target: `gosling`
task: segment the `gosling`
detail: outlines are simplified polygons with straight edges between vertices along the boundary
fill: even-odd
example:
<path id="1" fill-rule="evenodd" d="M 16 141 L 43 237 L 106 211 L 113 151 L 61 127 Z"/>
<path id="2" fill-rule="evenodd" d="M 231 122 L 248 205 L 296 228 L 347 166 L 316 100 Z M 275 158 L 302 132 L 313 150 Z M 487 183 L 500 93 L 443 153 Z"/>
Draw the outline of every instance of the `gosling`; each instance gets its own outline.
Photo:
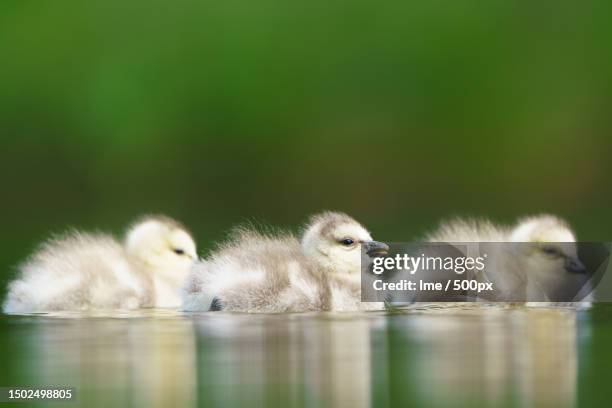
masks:
<path id="1" fill-rule="evenodd" d="M 512 242 L 516 245 L 504 247 L 491 245 L 489 255 L 487 272 L 478 278 L 485 281 L 493 282 L 499 293 L 511 297 L 522 297 L 526 299 L 549 302 L 560 298 L 586 284 L 586 268 L 578 258 L 575 235 L 567 223 L 560 218 L 550 215 L 541 215 L 520 219 L 514 227 L 498 226 L 487 220 L 464 220 L 458 219 L 442 224 L 438 230 L 426 236 L 426 240 L 433 242 L 479 242 L 483 243 Z"/>
<path id="2" fill-rule="evenodd" d="M 129 228 L 122 245 L 110 235 L 98 233 L 71 232 L 62 237 L 50 239 L 19 268 L 20 277 L 9 284 L 7 297 L 2 310 L 8 314 L 56 311 L 76 311 L 118 309 L 134 309 L 146 307 L 179 307 L 181 302 L 180 290 L 196 257 L 196 246 L 191 236 L 183 226 L 176 221 L 164 216 L 143 217 Z"/>
<path id="3" fill-rule="evenodd" d="M 269 312 L 348 311 L 373 308 L 373 306 L 361 303 L 360 288 L 361 258 L 361 247 L 372 257 L 389 249 L 387 245 L 373 240 L 370 234 L 362 225 L 346 214 L 335 212 L 324 212 L 310 218 L 299 241 L 293 234 L 263 234 L 249 229 L 241 228 L 235 231 L 228 242 L 222 246 L 206 260 L 199 263 L 194 267 L 185 287 L 183 309 L 189 311 L 221 310 L 243 312 Z"/>

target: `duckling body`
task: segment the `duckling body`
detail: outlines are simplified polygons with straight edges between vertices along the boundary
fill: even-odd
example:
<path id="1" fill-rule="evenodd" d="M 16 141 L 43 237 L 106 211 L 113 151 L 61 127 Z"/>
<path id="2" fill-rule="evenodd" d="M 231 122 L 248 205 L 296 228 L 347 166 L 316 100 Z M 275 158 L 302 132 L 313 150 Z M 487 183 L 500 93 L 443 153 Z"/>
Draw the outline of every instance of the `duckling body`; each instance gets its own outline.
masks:
<path id="1" fill-rule="evenodd" d="M 190 311 L 209 310 L 212 303 L 221 310 L 247 312 L 296 312 L 342 310 L 359 310 L 361 306 L 359 279 L 360 275 L 361 244 L 372 245 L 372 239 L 369 233 L 353 219 L 343 213 L 324 213 L 311 218 L 300 241 L 290 233 L 271 236 L 244 229 L 237 230 L 227 244 L 194 268 L 185 288 L 183 308 Z"/>
<path id="2" fill-rule="evenodd" d="M 10 284 L 6 301 L 4 305 L 4 311 L 9 314 L 59 310 L 86 310 L 94 306 L 101 309 L 131 309 L 153 306 L 153 283 L 152 278 L 133 266 L 127 257 L 124 248 L 111 236 L 99 234 L 86 234 L 75 232 L 65 237 L 49 241 L 27 262 L 21 267 L 21 277 Z"/>
<path id="3" fill-rule="evenodd" d="M 247 312 L 269 312 L 273 313 L 326 310 L 331 309 L 331 296 L 326 276 L 313 265 L 304 255 L 296 238 L 290 235 L 272 237 L 246 230 L 241 230 L 233 234 L 232 240 L 206 260 L 196 265 L 192 274 L 188 281 L 185 295 L 184 308 L 191 311 L 208 310 L 213 299 L 217 300 L 219 309 L 230 311 Z"/>
<path id="4" fill-rule="evenodd" d="M 99 309 L 133 309 L 145 307 L 161 307 L 180 304 L 179 283 L 172 283 L 181 278 L 167 279 L 167 275 L 176 274 L 184 279 L 195 256 L 195 247 L 191 238 L 186 239 L 183 231 L 166 220 L 148 218 L 134 225 L 128 232 L 125 244 L 121 244 L 110 235 L 85 233 L 74 231 L 62 237 L 49 240 L 20 267 L 20 276 L 9 284 L 7 297 L 3 306 L 4 313 L 13 314 L 52 311 L 77 311 Z M 175 293 L 162 291 L 174 285 Z M 174 253 L 174 249 L 184 252 L 185 256 Z M 176 245 L 185 246 L 185 249 L 176 249 Z"/>
<path id="5" fill-rule="evenodd" d="M 426 236 L 426 240 L 436 242 L 497 243 L 506 241 L 507 245 L 480 245 L 480 250 L 488 251 L 487 270 L 477 278 L 493 283 L 502 297 L 493 299 L 499 301 L 522 298 L 532 300 L 526 304 L 531 306 L 541 302 L 548 304 L 566 290 L 577 289 L 586 282 L 584 266 L 578 258 L 574 233 L 565 221 L 550 215 L 521 218 L 513 227 L 498 226 L 487 220 L 465 220 L 457 219 L 441 225 L 438 230 Z"/>

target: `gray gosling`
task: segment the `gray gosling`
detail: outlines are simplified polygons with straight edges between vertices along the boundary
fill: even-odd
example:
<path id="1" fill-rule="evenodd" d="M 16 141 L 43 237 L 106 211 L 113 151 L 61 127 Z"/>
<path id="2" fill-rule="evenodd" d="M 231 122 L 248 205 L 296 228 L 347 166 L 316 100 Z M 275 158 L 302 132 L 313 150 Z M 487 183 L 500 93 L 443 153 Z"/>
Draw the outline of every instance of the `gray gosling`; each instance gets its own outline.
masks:
<path id="1" fill-rule="evenodd" d="M 144 307 L 180 307 L 180 290 L 196 257 L 196 246 L 191 236 L 181 224 L 165 216 L 144 217 L 130 227 L 122 245 L 109 235 L 98 233 L 71 232 L 62 237 L 51 239 L 42 245 L 19 269 L 19 277 L 9 284 L 7 297 L 3 306 L 4 313 L 11 314 L 56 311 L 73 311 L 119 309 L 134 309 Z"/>
<path id="2" fill-rule="evenodd" d="M 351 311 L 369 307 L 360 303 L 361 246 L 373 255 L 387 251 L 388 245 L 372 240 L 370 233 L 360 224 L 346 214 L 335 212 L 325 212 L 312 217 L 306 226 L 300 241 L 294 236 L 286 233 L 270 235 L 243 228 L 237 229 L 228 241 L 205 260 L 195 265 L 185 287 L 183 309 L 189 311 L 220 310 L 242 312 L 266 312 Z"/>
<path id="3" fill-rule="evenodd" d="M 494 283 L 496 288 L 510 297 L 521 297 L 540 302 L 550 302 L 559 297 L 566 290 L 575 289 L 577 284 L 586 283 L 585 267 L 578 257 L 575 236 L 568 224 L 560 218 L 550 215 L 541 215 L 520 219 L 514 227 L 498 226 L 486 220 L 455 220 L 442 224 L 439 229 L 426 236 L 426 241 L 437 242 L 512 242 L 517 244 L 508 247 L 490 246 L 493 253 L 489 256 L 486 276 L 480 278 Z M 528 305 L 537 305 L 534 301 Z M 531 243 L 524 246 L 520 243 Z"/>

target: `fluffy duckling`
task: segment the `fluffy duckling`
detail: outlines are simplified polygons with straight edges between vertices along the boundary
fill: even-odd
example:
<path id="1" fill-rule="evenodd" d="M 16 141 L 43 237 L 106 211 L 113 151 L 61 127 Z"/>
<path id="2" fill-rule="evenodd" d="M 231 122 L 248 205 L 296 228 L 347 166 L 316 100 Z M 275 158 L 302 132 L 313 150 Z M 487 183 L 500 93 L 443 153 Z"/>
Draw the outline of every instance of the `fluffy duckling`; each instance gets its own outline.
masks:
<path id="1" fill-rule="evenodd" d="M 361 246 L 371 255 L 388 250 L 388 245 L 372 240 L 370 233 L 360 224 L 346 214 L 334 212 L 325 212 L 312 217 L 305 228 L 301 241 L 291 234 L 266 235 L 247 229 L 238 229 L 227 243 L 221 247 L 206 260 L 195 266 L 185 288 L 183 308 L 189 311 L 221 310 L 247 312 L 296 312 L 338 310 L 359 310 L 361 306 L 360 297 Z"/>
<path id="2" fill-rule="evenodd" d="M 178 307 L 180 303 L 180 289 L 196 257 L 195 243 L 186 229 L 177 222 L 164 216 L 142 218 L 128 229 L 123 246 L 110 235 L 98 233 L 91 234 L 74 231 L 62 237 L 52 239 L 42 245 L 38 251 L 20 267 L 20 277 L 9 284 L 7 297 L 3 306 L 4 313 L 12 314 L 51 311 L 67 311 L 101 309 L 133 309 L 143 307 Z"/>
<path id="3" fill-rule="evenodd" d="M 585 267 L 578 257 L 574 234 L 568 224 L 559 218 L 551 215 L 541 215 L 522 219 L 513 227 L 497 226 L 486 220 L 455 220 L 442 224 L 438 230 L 426 236 L 426 240 L 433 242 L 512 242 L 516 244 L 508 247 L 492 246 L 488 247 L 494 254 L 489 254 L 487 275 L 480 278 L 494 283 L 499 292 L 533 300 L 550 301 L 561 298 L 569 292 L 574 291 L 586 283 Z"/>

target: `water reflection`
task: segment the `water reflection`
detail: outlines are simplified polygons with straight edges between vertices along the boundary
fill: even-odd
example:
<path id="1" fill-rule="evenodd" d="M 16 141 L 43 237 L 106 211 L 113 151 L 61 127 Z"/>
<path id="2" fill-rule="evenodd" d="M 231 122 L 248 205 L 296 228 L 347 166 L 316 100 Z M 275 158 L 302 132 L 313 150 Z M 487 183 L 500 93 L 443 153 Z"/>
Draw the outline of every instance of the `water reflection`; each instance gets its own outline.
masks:
<path id="1" fill-rule="evenodd" d="M 569 309 L 533 309 L 496 307 L 484 309 L 480 308 L 431 311 L 408 320 L 392 319 L 388 333 L 391 357 L 387 361 L 393 374 L 410 380 L 414 398 L 424 405 L 435 406 L 498 406 L 502 405 L 571 407 L 575 405 L 577 373 L 577 340 L 576 312 Z M 390 400 L 405 400 L 404 396 L 398 396 L 391 394 Z M 412 351 L 404 351 L 408 344 Z"/>
<path id="2" fill-rule="evenodd" d="M 356 407 L 369 406 L 371 399 L 371 384 L 370 331 L 376 329 L 384 320 L 383 316 L 348 315 L 344 316 L 312 315 L 280 315 L 272 316 L 218 315 L 213 318 L 199 319 L 196 324 L 199 341 L 198 348 L 199 394 L 203 400 L 225 406 L 239 406 L 247 403 L 251 406 L 320 406 L 324 404 Z M 243 392 L 239 393 L 232 392 L 238 384 Z"/>
<path id="3" fill-rule="evenodd" d="M 195 348 L 192 322 L 187 319 L 174 317 L 132 318 L 75 318 L 65 318 L 52 320 L 47 318 L 38 325 L 29 340 L 28 369 L 31 380 L 29 384 L 67 386 L 77 387 L 78 406 L 144 406 L 149 407 L 194 406 L 195 400 L 196 369 L 194 360 Z"/>
<path id="4" fill-rule="evenodd" d="M 151 311 L 137 315 L 90 316 L 64 315 L 0 319 L 0 330 L 3 336 L 18 333 L 24 341 L 11 343 L 5 352 L 13 367 L 23 367 L 23 375 L 12 374 L 21 385 L 68 385 L 78 388 L 78 403 L 69 406 L 172 406 L 181 407 L 204 406 L 348 406 L 352 407 L 409 405 L 430 406 L 544 406 L 567 407 L 575 405 L 578 362 L 576 349 L 577 327 L 576 312 L 568 309 L 536 309 L 473 306 L 469 308 L 433 308 L 412 310 L 396 314 L 370 313 L 363 314 L 255 315 L 216 313 L 185 315 Z"/>

